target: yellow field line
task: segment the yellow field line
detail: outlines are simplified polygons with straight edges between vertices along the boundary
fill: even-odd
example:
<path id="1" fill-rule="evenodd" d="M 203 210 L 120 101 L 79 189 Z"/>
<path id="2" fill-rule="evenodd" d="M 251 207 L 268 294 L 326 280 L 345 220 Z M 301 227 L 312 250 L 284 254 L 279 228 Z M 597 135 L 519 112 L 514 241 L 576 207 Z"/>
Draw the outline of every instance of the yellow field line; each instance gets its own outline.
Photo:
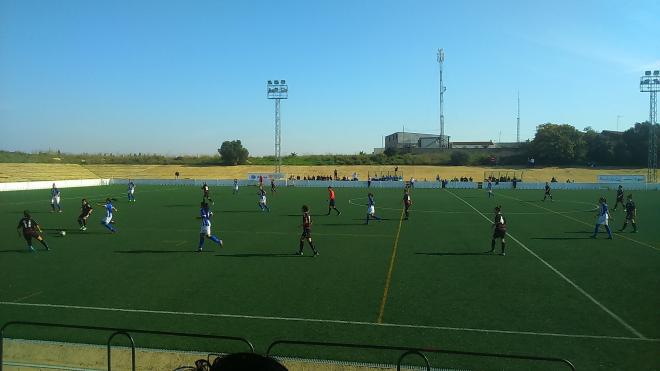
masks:
<path id="1" fill-rule="evenodd" d="M 594 226 L 583 221 L 578 219 L 556 211 L 544 207 L 533 203 L 529 202 L 530 204 L 539 208 L 545 210 L 572 220 L 591 227 Z M 658 248 L 644 242 L 636 240 L 620 233 L 616 232 L 612 229 L 612 233 L 623 238 L 643 246 L 652 248 L 657 251 L 660 251 Z M 502 194 L 498 195 L 515 200 L 525 202 L 525 201 L 520 199 Z"/>
<path id="2" fill-rule="evenodd" d="M 384 311 L 387 300 L 389 289 L 391 283 L 391 279 L 394 267 L 400 234 L 404 214 L 404 210 L 402 210 L 396 236 L 395 239 L 386 280 L 377 320 L 377 323 L 381 324 L 383 320 Z"/>

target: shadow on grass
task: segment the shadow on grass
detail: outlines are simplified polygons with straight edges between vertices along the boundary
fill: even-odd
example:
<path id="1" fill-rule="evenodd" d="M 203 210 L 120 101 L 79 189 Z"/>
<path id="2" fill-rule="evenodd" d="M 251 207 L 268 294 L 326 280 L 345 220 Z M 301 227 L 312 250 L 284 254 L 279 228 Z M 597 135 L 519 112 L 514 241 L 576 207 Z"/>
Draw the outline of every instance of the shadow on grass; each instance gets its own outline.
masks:
<path id="1" fill-rule="evenodd" d="M 179 207 L 199 207 L 199 204 L 191 203 L 189 204 L 176 204 L 164 205 L 164 207 L 174 208 Z"/>
<path id="2" fill-rule="evenodd" d="M 193 253 L 197 253 L 197 250 L 191 249 L 187 249 L 189 250 L 122 250 L 114 251 L 114 253 L 129 254 L 170 254 Z"/>
<path id="3" fill-rule="evenodd" d="M 440 256 L 470 256 L 491 255 L 495 255 L 489 251 L 484 251 L 486 252 L 467 252 L 463 253 L 455 252 L 415 252 L 415 255 L 419 255 Z"/>
<path id="4" fill-rule="evenodd" d="M 296 258 L 313 257 L 312 253 L 305 255 L 301 256 L 296 253 L 285 254 L 279 253 L 245 253 L 241 254 L 218 254 L 215 256 L 222 257 L 230 257 L 243 258 L 258 257 L 281 258 Z"/>
<path id="5" fill-rule="evenodd" d="M 587 235 L 588 236 L 580 237 L 533 237 L 530 239 L 537 240 L 579 240 L 592 239 Z"/>
<path id="6" fill-rule="evenodd" d="M 7 253 L 15 253 L 19 254 L 26 253 L 32 253 L 29 249 L 25 248 L 26 249 L 20 249 L 4 250 L 0 250 L 0 254 Z"/>

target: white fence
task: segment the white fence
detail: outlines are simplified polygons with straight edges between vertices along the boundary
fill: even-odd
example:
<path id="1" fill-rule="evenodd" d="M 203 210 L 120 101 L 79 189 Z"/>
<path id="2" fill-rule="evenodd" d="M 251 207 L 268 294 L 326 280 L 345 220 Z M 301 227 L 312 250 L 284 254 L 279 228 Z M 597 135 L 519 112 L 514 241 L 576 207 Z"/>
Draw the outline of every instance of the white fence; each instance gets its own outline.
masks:
<path id="1" fill-rule="evenodd" d="M 40 189 L 50 189 L 54 182 L 58 188 L 85 187 L 107 185 L 112 181 L 109 179 L 81 179 L 79 180 L 62 180 L 40 181 L 17 182 L 7 183 L 0 183 L 0 192 L 5 191 L 33 190 Z"/>
<path id="2" fill-rule="evenodd" d="M 58 188 L 83 187 L 109 185 L 124 185 L 128 184 L 128 179 L 82 179 L 80 180 L 62 180 L 4 183 L 0 183 L 0 191 L 10 191 L 44 189 L 50 189 L 54 182 Z M 188 186 L 200 186 L 205 183 L 210 186 L 233 186 L 233 180 L 229 179 L 132 179 L 136 185 Z M 325 181 L 303 180 L 279 180 L 275 182 L 278 187 L 288 186 L 297 187 L 309 187 L 326 188 L 330 186 L 337 188 L 368 188 L 368 181 Z M 618 183 L 561 183 L 557 182 L 549 184 L 553 190 L 617 190 Z M 653 184 L 645 183 L 628 183 L 623 185 L 625 190 L 643 190 L 656 191 L 660 190 L 660 183 Z M 372 181 L 369 188 L 403 188 L 406 183 L 402 181 Z M 479 189 L 479 182 L 448 182 L 445 187 L 449 189 Z M 441 183 L 436 181 L 416 181 L 415 188 L 421 189 L 441 189 Z M 545 183 L 518 182 L 516 188 L 522 190 L 530 189 L 539 190 L 544 188 Z M 514 185 L 510 182 L 492 182 L 493 189 L 512 189 Z M 241 187 L 259 184 L 255 181 L 243 179 L 237 181 Z M 482 188 L 486 189 L 486 183 L 482 183 Z M 264 184 L 266 188 L 270 184 Z"/>

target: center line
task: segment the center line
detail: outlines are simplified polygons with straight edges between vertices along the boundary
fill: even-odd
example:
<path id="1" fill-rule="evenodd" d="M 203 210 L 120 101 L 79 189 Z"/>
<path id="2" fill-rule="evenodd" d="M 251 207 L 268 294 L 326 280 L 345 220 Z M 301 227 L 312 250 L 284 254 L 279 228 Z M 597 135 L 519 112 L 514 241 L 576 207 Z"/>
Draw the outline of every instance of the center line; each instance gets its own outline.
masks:
<path id="1" fill-rule="evenodd" d="M 388 293 L 391 282 L 392 273 L 393 273 L 394 266 L 400 233 L 404 214 L 404 210 L 402 209 L 398 227 L 397 232 L 395 239 L 386 280 L 383 294 L 380 306 L 379 314 L 377 320 L 377 324 L 382 324 L 385 306 L 387 301 Z"/>
<path id="2" fill-rule="evenodd" d="M 517 239 L 511 234 L 507 233 L 508 236 L 529 253 L 540 261 L 560 277 L 608 314 L 614 319 L 640 339 L 648 339 L 634 328 L 613 312 L 606 307 L 583 289 L 559 271 Z M 491 220 L 472 205 L 459 196 L 448 190 L 446 191 L 467 205 L 474 210 L 485 219 L 490 222 Z"/>

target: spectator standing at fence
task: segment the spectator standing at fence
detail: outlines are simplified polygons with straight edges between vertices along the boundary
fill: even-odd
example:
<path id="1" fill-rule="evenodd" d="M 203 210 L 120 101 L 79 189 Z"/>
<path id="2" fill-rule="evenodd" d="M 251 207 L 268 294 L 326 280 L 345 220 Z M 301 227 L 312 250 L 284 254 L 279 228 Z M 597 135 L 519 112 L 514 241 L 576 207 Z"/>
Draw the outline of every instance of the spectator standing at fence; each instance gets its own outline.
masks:
<path id="1" fill-rule="evenodd" d="M 327 215 L 330 215 L 332 208 L 336 211 L 338 217 L 341 213 L 341 211 L 336 207 L 335 194 L 334 188 L 330 186 L 328 187 L 329 197 L 329 202 L 328 211 Z"/>

